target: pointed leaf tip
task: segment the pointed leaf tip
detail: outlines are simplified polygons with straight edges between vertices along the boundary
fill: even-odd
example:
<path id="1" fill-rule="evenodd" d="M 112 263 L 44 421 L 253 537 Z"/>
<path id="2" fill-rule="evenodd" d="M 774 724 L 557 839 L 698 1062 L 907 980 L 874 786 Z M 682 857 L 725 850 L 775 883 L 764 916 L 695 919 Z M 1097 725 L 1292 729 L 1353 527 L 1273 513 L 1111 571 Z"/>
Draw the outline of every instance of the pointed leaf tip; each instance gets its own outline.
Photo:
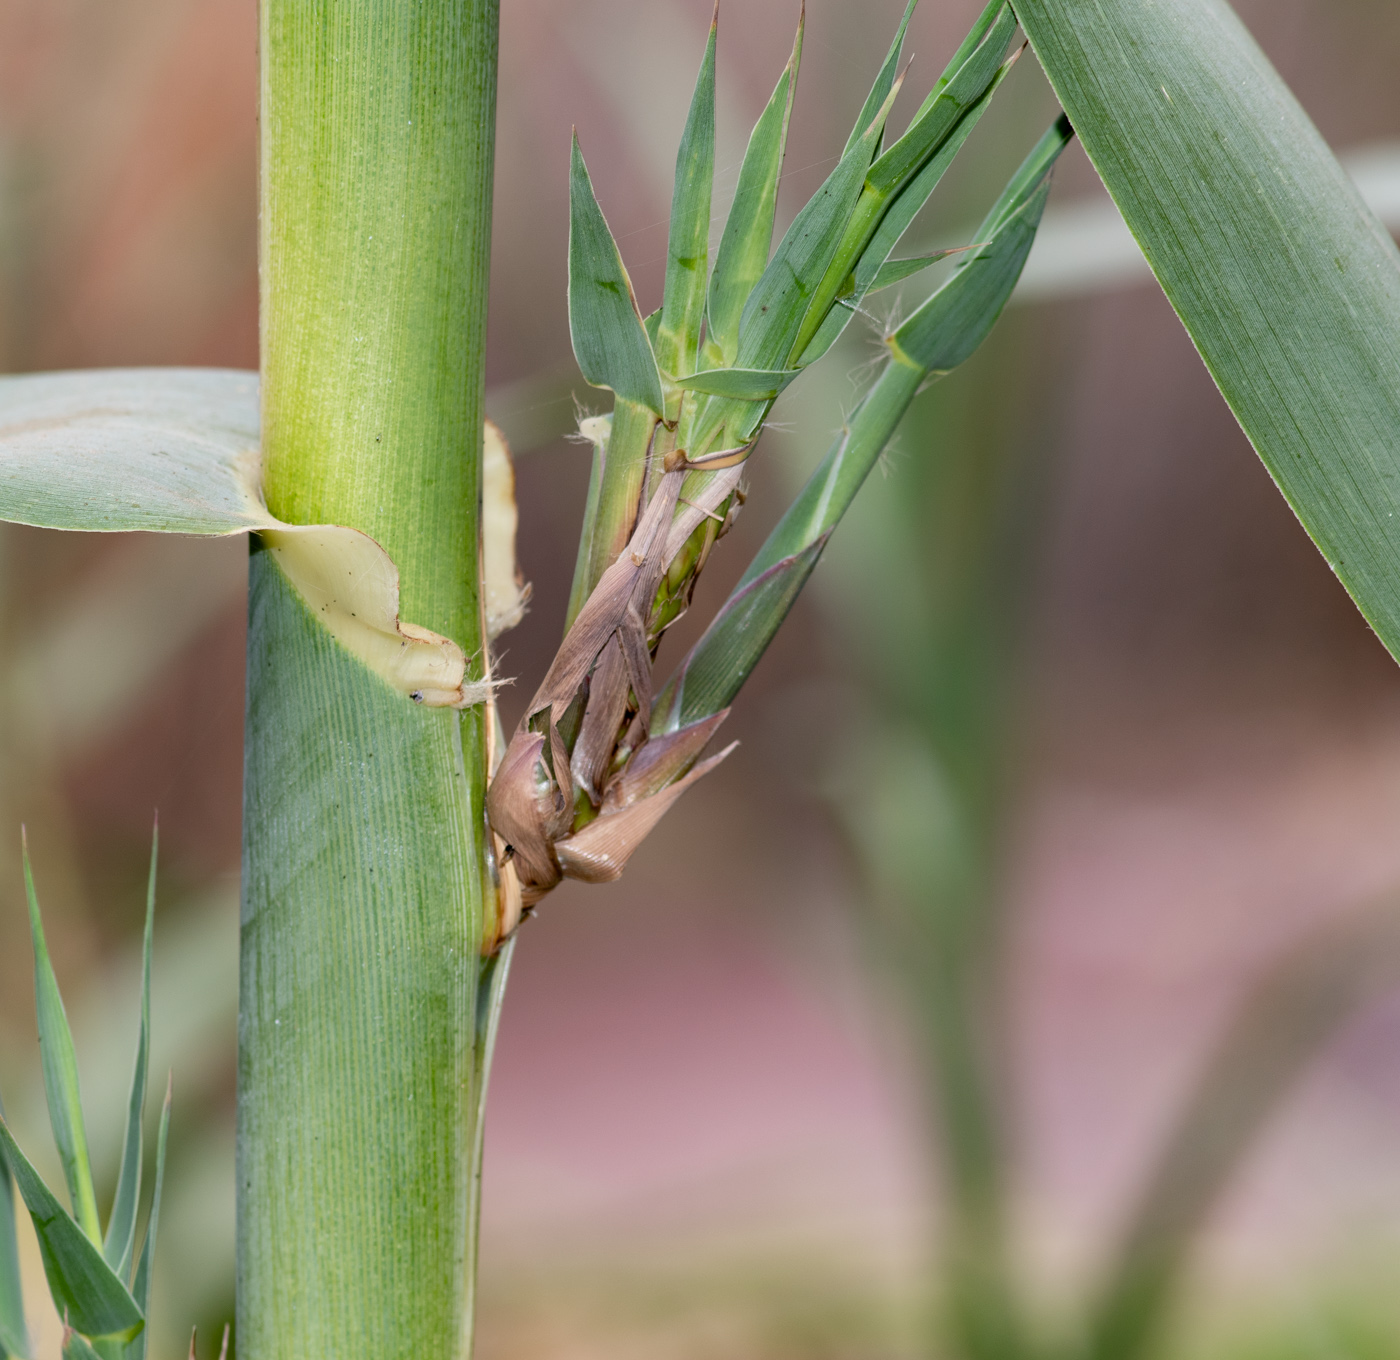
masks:
<path id="1" fill-rule="evenodd" d="M 849 137 L 843 154 L 850 152 L 875 120 L 895 81 L 895 73 L 898 67 L 908 26 L 918 0 L 909 0 L 893 40 Z"/>
<path id="2" fill-rule="evenodd" d="M 585 379 L 594 386 L 611 388 L 617 396 L 647 407 L 657 414 L 663 414 L 662 388 L 656 362 L 621 255 L 600 208 L 575 130 L 571 158 L 569 266 L 568 294 L 571 336 L 576 357 Z"/>
<path id="3" fill-rule="evenodd" d="M 143 940 L 143 968 L 139 1027 L 118 1179 L 104 1243 L 104 1256 L 123 1280 L 131 1278 L 141 1177 L 144 1107 L 146 1098 L 150 1035 L 150 995 L 154 915 L 159 833 L 157 821 L 153 828 Z"/>
<path id="4" fill-rule="evenodd" d="M 772 241 L 776 200 L 802 47 L 806 9 L 803 1 L 791 56 L 750 136 L 711 275 L 707 308 L 708 332 L 707 350 L 712 343 L 724 364 L 732 364 L 737 353 L 740 319 L 746 300 L 766 268 Z"/>
<path id="5" fill-rule="evenodd" d="M 1043 137 L 1013 177 L 977 234 L 987 243 L 964 255 L 953 275 L 889 338 L 892 350 L 928 372 L 944 373 L 964 362 L 981 343 L 1000 314 L 1017 283 L 1034 240 L 1048 192 L 1050 172 L 1067 143 L 1057 122 Z"/>
<path id="6" fill-rule="evenodd" d="M 657 365 L 668 377 L 694 372 L 705 311 L 709 272 L 708 249 L 715 156 L 715 57 L 717 28 L 712 23 L 676 160 L 663 303 L 654 339 Z"/>
<path id="7" fill-rule="evenodd" d="M 92 1242 L 100 1242 L 101 1235 L 79 1089 L 77 1062 L 71 1032 L 46 943 L 27 843 L 27 833 L 22 826 L 22 862 L 35 962 L 36 1011 L 42 1070 L 53 1135 L 63 1168 L 75 1219 Z"/>

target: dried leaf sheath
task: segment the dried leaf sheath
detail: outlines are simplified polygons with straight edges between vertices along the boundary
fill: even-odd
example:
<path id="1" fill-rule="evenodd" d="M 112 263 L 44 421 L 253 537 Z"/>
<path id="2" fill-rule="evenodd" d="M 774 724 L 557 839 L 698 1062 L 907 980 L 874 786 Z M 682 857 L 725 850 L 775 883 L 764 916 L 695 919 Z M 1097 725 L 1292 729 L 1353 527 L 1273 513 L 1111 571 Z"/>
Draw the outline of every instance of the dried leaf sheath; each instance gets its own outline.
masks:
<path id="1" fill-rule="evenodd" d="M 718 754 L 697 765 L 685 777 L 638 802 L 613 810 L 608 809 L 598 818 L 573 836 L 558 842 L 555 848 L 563 873 L 570 877 L 593 883 L 609 882 L 618 878 L 635 850 L 684 791 L 723 761 L 738 744 L 733 743 Z"/>
<path id="2" fill-rule="evenodd" d="M 556 843 L 563 838 L 573 817 L 575 777 L 594 803 L 629 702 L 643 716 L 643 731 L 650 718 L 652 682 L 647 626 L 651 605 L 669 560 L 668 550 L 680 551 L 686 541 L 671 532 L 684 473 L 665 474 L 625 550 L 606 572 L 574 622 L 512 740 L 488 795 L 487 807 L 493 827 L 506 842 L 520 880 L 525 905 L 532 905 L 570 870 L 556 855 Z M 558 725 L 592 672 L 594 678 L 580 736 L 574 747 L 577 776 Z M 611 810 L 608 815 L 629 811 L 628 826 L 641 825 L 645 818 L 629 809 Z"/>

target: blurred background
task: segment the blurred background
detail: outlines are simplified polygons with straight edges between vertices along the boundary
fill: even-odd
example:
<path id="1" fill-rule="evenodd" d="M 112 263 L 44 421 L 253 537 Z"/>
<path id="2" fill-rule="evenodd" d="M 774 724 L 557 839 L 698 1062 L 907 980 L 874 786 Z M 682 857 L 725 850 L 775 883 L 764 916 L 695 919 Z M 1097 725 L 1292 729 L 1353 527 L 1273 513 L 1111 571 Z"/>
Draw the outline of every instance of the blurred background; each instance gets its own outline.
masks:
<path id="1" fill-rule="evenodd" d="M 1400 887 L 1400 679 L 1242 438 L 1077 147 L 1070 150 L 1021 293 L 975 361 L 923 395 L 728 723 L 741 748 L 663 823 L 616 886 L 564 885 L 522 931 L 492 1081 L 483 1235 L 482 1360 L 892 1360 L 1011 1345 L 997 1327 L 1067 1346 L 1133 1244 L 1195 1240 L 1162 1341 L 1169 1355 L 1336 1358 L 1400 1350 L 1400 977 L 1386 896 Z M 153 810 L 162 817 L 153 1065 L 175 1070 L 176 1103 L 156 1280 L 155 1357 L 181 1355 L 194 1322 L 209 1357 L 232 1310 L 234 1062 L 245 569 L 243 542 L 81 537 L 0 525 L 0 1089 L 21 1140 L 49 1171 L 17 827 L 26 822 L 56 965 L 74 1023 L 99 1176 L 112 1186 L 135 1027 L 143 880 Z M 255 0 L 0 0 L 0 365 L 7 372 L 143 363 L 257 366 Z M 536 591 L 528 619 L 504 641 L 510 723 L 559 641 L 589 454 L 566 436 L 578 414 L 608 409 L 572 368 L 565 303 L 568 129 L 575 124 L 645 313 L 660 302 L 673 159 L 710 13 L 708 0 L 507 0 L 503 12 L 488 407 L 518 450 L 522 564 Z M 1381 209 L 1400 196 L 1400 10 L 1386 0 L 1242 0 L 1241 15 Z M 662 655 L 678 656 L 728 590 L 863 388 L 884 320 L 919 297 L 881 294 L 870 323 L 786 396 L 753 463 L 748 505 Z M 783 225 L 831 168 L 900 15 L 899 0 L 812 0 L 779 216 Z M 960 245 L 1056 108 L 1032 58 L 1021 61 L 907 245 Z M 726 207 L 747 135 L 788 55 L 796 0 L 729 0 L 720 23 L 717 215 Z M 915 14 L 900 128 L 977 13 L 975 0 L 944 0 Z M 1219 1045 L 1213 1087 L 1191 1102 Z"/>

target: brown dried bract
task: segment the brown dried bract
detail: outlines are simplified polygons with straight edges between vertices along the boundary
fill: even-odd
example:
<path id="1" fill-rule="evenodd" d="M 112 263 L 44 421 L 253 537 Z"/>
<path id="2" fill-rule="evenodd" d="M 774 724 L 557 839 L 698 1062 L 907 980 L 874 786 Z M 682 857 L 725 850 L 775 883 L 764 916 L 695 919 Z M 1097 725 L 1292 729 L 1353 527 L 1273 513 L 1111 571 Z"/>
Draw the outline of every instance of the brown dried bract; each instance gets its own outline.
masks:
<path id="1" fill-rule="evenodd" d="M 735 493 L 741 470 L 735 467 L 711 478 L 680 506 L 684 470 L 668 471 L 659 479 L 627 545 L 602 576 L 568 632 L 507 749 L 488 792 L 487 810 L 496 838 L 503 890 L 507 871 L 518 884 L 519 904 L 510 915 L 533 906 L 565 876 L 600 883 L 617 877 L 636 848 L 683 791 L 721 761 L 733 747 L 697 765 L 698 757 L 728 712 L 649 741 L 653 688 L 649 617 L 665 572 L 697 529 Z M 583 692 L 587 696 L 571 753 L 559 725 Z M 502 901 L 497 942 L 514 926 Z M 632 716 L 621 755 L 617 743 L 630 711 Z M 575 802 L 575 785 L 589 802 L 580 814 Z"/>

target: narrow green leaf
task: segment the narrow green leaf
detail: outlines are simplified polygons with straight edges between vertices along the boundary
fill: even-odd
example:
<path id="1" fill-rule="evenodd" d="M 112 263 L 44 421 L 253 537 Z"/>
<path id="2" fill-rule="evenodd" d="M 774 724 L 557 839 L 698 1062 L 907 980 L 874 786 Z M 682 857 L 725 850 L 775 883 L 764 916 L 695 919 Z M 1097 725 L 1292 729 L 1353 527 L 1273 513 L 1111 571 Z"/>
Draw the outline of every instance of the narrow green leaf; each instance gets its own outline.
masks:
<path id="1" fill-rule="evenodd" d="M 847 152 L 818 191 L 796 216 L 744 307 L 736 362 L 744 368 L 775 369 L 786 367 L 790 351 L 813 294 L 843 236 L 850 215 L 858 201 L 883 122 L 894 99 L 892 92 L 866 132 Z"/>
<path id="2" fill-rule="evenodd" d="M 790 357 L 808 362 L 823 354 L 847 323 L 850 313 L 832 315 L 832 309 L 847 279 L 855 274 L 857 302 L 916 214 L 922 208 L 983 113 L 1010 65 L 1001 61 L 1016 20 L 1002 0 L 993 0 L 906 134 L 872 165 L 861 195 L 825 273 L 815 291 Z M 964 60 L 962 54 L 987 23 L 991 25 Z M 827 330 L 820 345 L 813 343 L 824 326 Z"/>
<path id="3" fill-rule="evenodd" d="M 909 0 L 903 17 L 875 81 L 857 118 L 843 153 L 849 153 L 869 129 L 871 124 L 878 118 L 883 126 L 882 110 L 894 85 L 907 28 L 918 0 Z"/>
<path id="4" fill-rule="evenodd" d="M 470 1298 L 469 1307 L 474 1315 L 478 1276 L 479 1227 L 481 1204 L 481 1175 L 485 1128 L 487 1095 L 504 996 L 517 937 L 512 935 L 493 955 L 481 961 L 476 1003 L 475 1088 L 477 1096 L 467 1134 L 474 1150 L 473 1173 L 469 1191 L 468 1213 L 472 1229 L 468 1235 L 468 1248 L 472 1255 L 464 1274 Z M 125 1360 L 144 1360 L 144 1356 L 128 1356 Z"/>
<path id="5" fill-rule="evenodd" d="M 42 1069 L 51 1123 L 76 1220 L 94 1244 L 102 1241 L 82 1112 L 75 1051 L 61 996 L 47 949 L 27 847 L 27 836 L 22 835 L 22 858 L 35 962 L 35 994 Z"/>
<path id="6" fill-rule="evenodd" d="M 1400 428 L 1400 255 L 1296 101 L 1225 0 L 1097 0 L 1092 5 L 1053 0 L 1017 0 L 1023 26 L 1086 149 L 1237 419 L 1303 524 L 1391 653 L 1400 658 L 1400 482 L 1394 474 Z"/>
<path id="7" fill-rule="evenodd" d="M 687 656 L 655 704 L 651 732 L 655 736 L 709 716 L 729 705 L 771 640 L 816 562 L 822 549 L 895 432 L 910 403 L 931 373 L 940 373 L 967 357 L 990 329 L 1019 277 L 1043 208 L 1051 168 L 1072 134 L 1063 118 L 1054 125 L 1020 167 L 989 214 L 981 233 L 991 238 L 964 256 L 965 262 L 889 341 L 890 359 L 837 441 L 769 536 L 714 622 Z"/>
<path id="8" fill-rule="evenodd" d="M 607 450 L 611 435 L 612 413 L 594 419 L 594 423 L 585 427 L 591 433 L 592 453 L 589 478 L 569 602 L 566 613 L 565 629 L 571 626 L 592 588 L 592 568 L 602 486 L 606 470 Z"/>
<path id="9" fill-rule="evenodd" d="M 850 215 L 859 199 L 864 179 L 896 92 L 892 90 L 868 130 L 847 152 L 811 200 L 798 213 L 746 303 L 741 316 L 736 366 L 759 371 L 775 371 L 791 367 L 788 358 L 812 297 L 842 239 Z M 735 447 L 746 442 L 763 419 L 768 403 L 750 403 L 712 396 L 697 413 L 692 424 L 680 432 L 681 445 L 694 457 L 706 452 L 718 432 L 728 424 L 728 439 Z"/>
<path id="10" fill-rule="evenodd" d="M 719 368 L 703 371 L 679 380 L 678 385 L 684 389 L 746 401 L 773 400 L 799 375 L 801 370 L 756 370 L 737 368 Z"/>
<path id="11" fill-rule="evenodd" d="M 827 543 L 825 535 L 794 556 L 781 560 L 748 584 L 735 591 L 682 664 L 658 702 L 652 732 L 670 731 L 723 710 L 743 685 L 790 610 Z"/>
<path id="12" fill-rule="evenodd" d="M 942 144 L 965 114 L 984 96 L 996 78 L 1017 22 L 1006 0 L 993 0 L 955 57 L 904 135 L 874 162 L 867 177 L 871 188 L 880 194 L 891 194 L 908 181 Z M 964 49 L 980 29 L 984 33 L 965 57 Z"/>
<path id="13" fill-rule="evenodd" d="M 142 1146 L 142 1124 L 147 1085 L 150 1031 L 150 989 L 155 892 L 158 850 L 158 825 L 153 829 L 143 946 L 143 967 L 139 1034 L 128 1105 L 128 1117 L 124 1135 L 118 1182 L 104 1242 L 104 1256 L 123 1280 L 130 1279 L 141 1178 Z"/>
<path id="14" fill-rule="evenodd" d="M 1008 0 L 989 0 L 983 10 L 910 122 L 911 127 L 924 115 L 968 60 L 981 45 L 988 32 L 997 24 Z"/>
<path id="15" fill-rule="evenodd" d="M 580 537 L 580 547 L 570 599 L 569 616 L 571 620 L 631 536 L 635 524 L 647 473 L 649 452 L 658 421 L 655 412 L 648 407 L 618 398 L 609 419 L 605 443 L 596 443 L 585 520 Z"/>
<path id="16" fill-rule="evenodd" d="M 655 343 L 656 360 L 663 372 L 673 377 L 694 372 L 705 311 L 708 268 L 708 243 L 715 154 L 715 52 L 718 14 L 717 7 L 676 161 L 663 305 Z"/>
<path id="17" fill-rule="evenodd" d="M 82 1230 L 48 1188 L 13 1139 L 7 1124 L 0 1120 L 0 1149 L 5 1155 L 33 1222 L 52 1298 L 61 1316 L 67 1317 L 69 1325 L 89 1337 L 121 1336 L 124 1340 L 134 1337 L 144 1324 L 144 1315 L 127 1289 L 104 1259 L 100 1249 Z"/>
<path id="18" fill-rule="evenodd" d="M 871 281 L 866 293 L 873 293 L 894 285 L 916 275 L 956 253 L 956 248 L 941 250 L 922 256 L 890 260 L 880 266 Z"/>
<path id="19" fill-rule="evenodd" d="M 662 390 L 655 357 L 640 315 L 627 271 L 598 203 L 576 136 L 572 148 L 570 195 L 569 280 L 568 289 L 571 338 L 580 370 L 591 385 L 610 388 L 620 397 L 663 414 Z"/>
<path id="20" fill-rule="evenodd" d="M 202 535 L 234 534 L 273 522 L 257 496 L 255 484 L 259 442 L 259 387 L 256 373 L 189 369 L 132 369 L 0 377 L 0 519 L 65 530 L 162 531 Z"/>
<path id="21" fill-rule="evenodd" d="M 802 352 L 801 364 L 805 367 L 824 355 L 841 335 L 866 295 L 877 287 L 876 279 L 898 243 L 927 201 L 988 107 L 1004 74 L 1004 67 L 982 98 L 970 108 L 941 146 L 909 184 L 904 187 L 885 211 L 848 280 L 850 293 L 841 300 L 846 304 L 831 307 Z"/>
<path id="22" fill-rule="evenodd" d="M 736 595 L 781 562 L 789 559 L 834 530 L 895 432 L 911 401 L 928 376 L 925 370 L 897 354 L 891 358 L 868 393 L 864 396 L 822 461 L 777 524 L 735 588 Z"/>
<path id="23" fill-rule="evenodd" d="M 142 1249 L 137 1261 L 131 1292 L 144 1316 L 149 1316 L 151 1286 L 157 1230 L 159 1221 L 173 1088 L 171 1081 L 168 1077 L 166 1096 L 164 1100 L 158 1134 L 156 1161 L 152 1200 Z M 148 1333 L 144 1328 L 127 1346 L 123 1360 L 145 1360 Z"/>
<path id="24" fill-rule="evenodd" d="M 944 373 L 964 362 L 981 343 L 1000 314 L 1020 276 L 1035 237 L 1049 187 L 1049 176 L 1055 161 L 1073 135 L 1063 116 L 1052 126 L 1022 166 L 978 232 L 988 242 L 965 255 L 952 276 L 890 337 L 890 348 L 927 372 Z"/>
<path id="25" fill-rule="evenodd" d="M 62 1360 L 104 1360 L 99 1352 L 79 1333 L 70 1327 L 65 1329 L 61 1352 Z"/>
<path id="26" fill-rule="evenodd" d="M 790 60 L 752 132 L 740 171 L 736 190 L 717 252 L 708 293 L 708 342 L 717 349 L 716 364 L 732 365 L 737 353 L 740 319 L 745 301 L 763 273 L 768 262 L 780 176 L 802 48 L 803 24 L 800 20 Z"/>
<path id="27" fill-rule="evenodd" d="M 900 188 L 881 218 L 854 271 L 857 292 L 873 278 L 926 203 L 988 107 L 1010 68 L 1004 63 L 986 85 L 981 96 L 969 105 L 917 174 Z"/>
<path id="28" fill-rule="evenodd" d="M 23 1294 L 15 1226 L 15 1207 L 12 1178 L 4 1154 L 0 1150 L 0 1360 L 10 1356 L 27 1358 L 30 1354 L 23 1304 Z M 4 1109 L 0 1106 L 0 1120 Z"/>

